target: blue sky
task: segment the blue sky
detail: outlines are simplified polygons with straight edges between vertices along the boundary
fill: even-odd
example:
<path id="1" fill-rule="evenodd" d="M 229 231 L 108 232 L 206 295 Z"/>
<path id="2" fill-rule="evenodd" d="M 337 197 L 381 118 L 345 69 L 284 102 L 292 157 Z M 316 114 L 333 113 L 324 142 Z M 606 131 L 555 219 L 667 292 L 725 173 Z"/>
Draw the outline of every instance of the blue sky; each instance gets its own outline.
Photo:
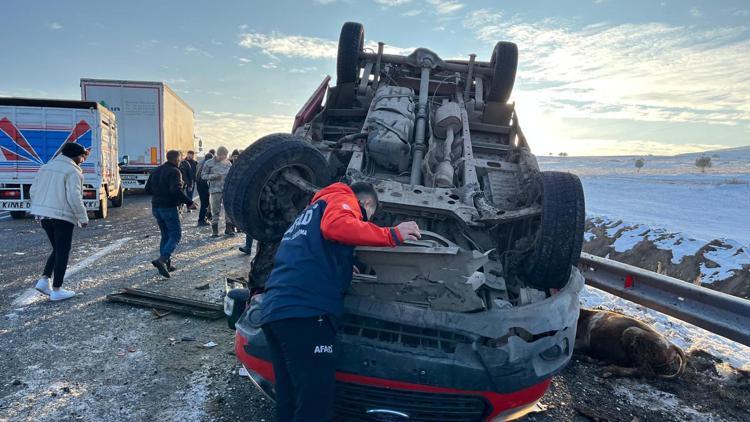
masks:
<path id="1" fill-rule="evenodd" d="M 80 77 L 165 81 L 196 109 L 197 134 L 209 145 L 245 146 L 261 135 L 275 131 L 289 131 L 293 115 L 326 74 L 334 73 L 336 40 L 342 23 L 348 20 L 363 22 L 367 42 L 384 41 L 393 52 L 406 52 L 415 47 L 428 47 L 444 58 L 464 57 L 473 52 L 486 61 L 496 40 L 516 41 L 520 50 L 520 66 L 514 96 L 522 125 L 536 154 L 564 151 L 577 155 L 626 154 L 669 154 L 750 144 L 750 1 L 605 0 L 485 1 L 435 0 L 203 1 L 132 1 L 125 2 L 4 0 L 0 38 L 5 40 L 0 82 L 0 96 L 80 98 Z"/>

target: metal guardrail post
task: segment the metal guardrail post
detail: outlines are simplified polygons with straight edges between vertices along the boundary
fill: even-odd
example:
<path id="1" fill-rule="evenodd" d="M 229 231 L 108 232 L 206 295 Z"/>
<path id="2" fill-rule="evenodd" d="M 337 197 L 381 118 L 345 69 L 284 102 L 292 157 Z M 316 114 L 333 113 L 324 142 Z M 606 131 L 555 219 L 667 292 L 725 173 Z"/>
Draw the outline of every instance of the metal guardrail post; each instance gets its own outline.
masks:
<path id="1" fill-rule="evenodd" d="M 750 301 L 716 291 L 643 269 L 582 252 L 579 267 L 589 285 L 679 319 L 750 347 Z"/>

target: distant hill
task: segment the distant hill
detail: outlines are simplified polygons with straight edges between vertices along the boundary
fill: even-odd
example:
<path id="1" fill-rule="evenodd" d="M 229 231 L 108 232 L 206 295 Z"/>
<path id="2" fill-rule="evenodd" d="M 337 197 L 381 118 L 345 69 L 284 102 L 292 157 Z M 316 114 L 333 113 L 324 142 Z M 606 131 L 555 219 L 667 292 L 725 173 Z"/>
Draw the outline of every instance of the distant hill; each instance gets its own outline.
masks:
<path id="1" fill-rule="evenodd" d="M 717 155 L 721 158 L 726 159 L 750 159 L 750 145 L 746 146 L 732 148 L 713 150 L 695 153 L 689 153 L 676 155 L 676 157 L 696 157 L 704 155 L 711 156 Z"/>

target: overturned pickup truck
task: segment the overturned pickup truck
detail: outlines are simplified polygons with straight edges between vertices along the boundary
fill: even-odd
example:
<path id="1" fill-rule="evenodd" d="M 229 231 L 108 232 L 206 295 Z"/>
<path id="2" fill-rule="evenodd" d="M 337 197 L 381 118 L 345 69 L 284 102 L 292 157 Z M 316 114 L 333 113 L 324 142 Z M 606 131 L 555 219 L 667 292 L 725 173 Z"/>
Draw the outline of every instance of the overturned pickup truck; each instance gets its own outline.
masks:
<path id="1" fill-rule="evenodd" d="M 341 29 L 338 49 L 336 86 L 325 79 L 297 115 L 291 134 L 273 134 L 257 140 L 244 151 L 227 177 L 224 198 L 229 219 L 260 242 L 250 275 L 252 291 L 260 291 L 272 267 L 275 250 L 286 229 L 319 188 L 337 180 L 371 182 L 379 193 L 380 207 L 374 222 L 387 227 L 412 219 L 423 229 L 423 239 L 395 248 L 359 247 L 356 253 L 363 270 L 354 279 L 345 299 L 345 312 L 341 328 L 336 414 L 343 420 L 426 420 L 445 421 L 500 420 L 516 417 L 532 407 L 548 388 L 552 376 L 568 364 L 573 348 L 583 279 L 575 267 L 581 248 L 584 219 L 584 198 L 579 178 L 567 173 L 541 172 L 519 125 L 513 103 L 509 103 L 519 57 L 515 43 L 497 42 L 489 62 L 476 61 L 473 54 L 466 60 L 443 60 L 433 51 L 421 47 L 408 56 L 385 54 L 383 42 L 376 51 L 364 51 L 364 30 L 361 24 L 348 22 Z M 248 301 L 227 299 L 227 313 L 243 314 L 236 322 L 236 353 L 258 387 L 273 397 L 273 372 L 265 339 L 254 320 L 261 292 Z"/>

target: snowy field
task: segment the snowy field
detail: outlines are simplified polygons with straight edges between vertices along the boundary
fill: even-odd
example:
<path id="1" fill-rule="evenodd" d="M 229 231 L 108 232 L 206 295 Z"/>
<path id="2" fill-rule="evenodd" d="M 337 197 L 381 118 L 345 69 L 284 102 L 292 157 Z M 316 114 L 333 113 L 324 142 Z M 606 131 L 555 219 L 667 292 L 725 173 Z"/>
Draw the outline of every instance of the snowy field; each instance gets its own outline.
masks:
<path id="1" fill-rule="evenodd" d="M 706 242 L 715 239 L 728 239 L 744 245 L 750 244 L 750 146 L 733 151 L 725 152 L 711 152 L 713 166 L 703 173 L 693 164 L 698 155 L 693 154 L 671 157 L 644 157 L 645 165 L 640 172 L 636 173 L 635 160 L 640 157 L 539 157 L 539 163 L 542 170 L 568 171 L 579 175 L 585 188 L 587 215 L 591 217 L 602 217 L 659 228 Z"/>

